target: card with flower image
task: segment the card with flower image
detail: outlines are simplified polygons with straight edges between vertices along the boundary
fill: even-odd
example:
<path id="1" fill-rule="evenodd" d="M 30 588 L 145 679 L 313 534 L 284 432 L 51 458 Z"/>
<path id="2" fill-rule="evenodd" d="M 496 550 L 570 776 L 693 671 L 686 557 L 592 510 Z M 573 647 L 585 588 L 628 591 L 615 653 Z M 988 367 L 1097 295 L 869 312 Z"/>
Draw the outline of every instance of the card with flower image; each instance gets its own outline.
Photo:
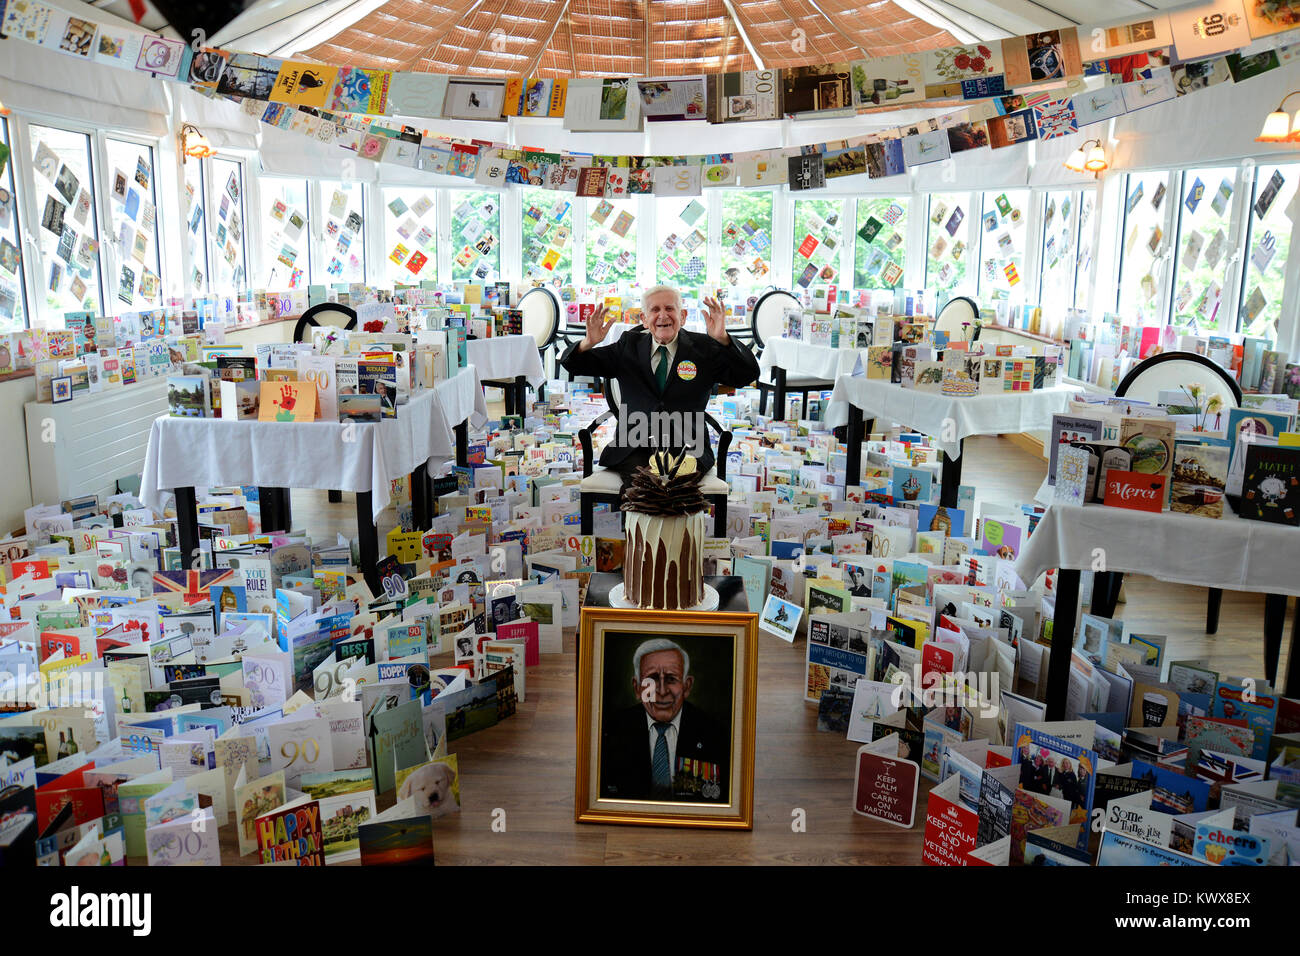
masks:
<path id="1" fill-rule="evenodd" d="M 1003 59 L 1001 50 L 981 43 L 943 47 L 925 53 L 925 88 L 926 98 L 960 97 L 962 92 L 961 81 L 1003 74 Z"/>

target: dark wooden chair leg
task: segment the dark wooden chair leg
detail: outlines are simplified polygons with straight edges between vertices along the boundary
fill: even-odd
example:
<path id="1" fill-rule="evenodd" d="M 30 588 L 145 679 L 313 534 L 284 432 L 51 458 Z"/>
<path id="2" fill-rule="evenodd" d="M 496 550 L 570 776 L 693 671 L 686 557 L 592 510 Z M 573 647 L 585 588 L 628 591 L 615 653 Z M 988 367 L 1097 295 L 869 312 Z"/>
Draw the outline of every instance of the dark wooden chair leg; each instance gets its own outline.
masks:
<path id="1" fill-rule="evenodd" d="M 342 503 L 342 492 L 338 490 L 330 490 L 327 494 L 327 499 L 329 503 L 334 504 Z"/>
<path id="2" fill-rule="evenodd" d="M 517 376 L 515 382 L 515 413 L 521 417 L 526 416 L 528 405 L 528 383 L 526 377 L 522 376 Z"/>
<path id="3" fill-rule="evenodd" d="M 280 508 L 281 504 L 281 498 L 276 488 L 259 486 L 258 491 L 258 498 L 263 532 L 287 531 Z"/>
<path id="4" fill-rule="evenodd" d="M 1270 683 L 1275 683 L 1280 655 L 1282 634 L 1284 628 L 1288 602 L 1287 595 L 1269 594 L 1265 598 L 1264 631 L 1264 655 L 1265 675 Z M 1294 666 L 1294 662 L 1290 662 L 1289 671 Z"/>
<path id="5" fill-rule="evenodd" d="M 1293 698 L 1300 694 L 1300 605 L 1298 605 L 1294 618 L 1290 645 L 1288 656 L 1286 684 L 1282 691 L 1288 696 Z"/>
<path id="6" fill-rule="evenodd" d="M 468 466 L 468 419 L 455 425 L 453 429 L 455 436 L 455 443 L 456 465 L 463 468 Z"/>
<path id="7" fill-rule="evenodd" d="M 1091 613 L 1098 616 L 1108 618 L 1113 617 L 1123 579 L 1123 572 L 1096 572 L 1094 576 L 1093 596 L 1091 606 Z"/>
<path id="8" fill-rule="evenodd" d="M 863 438 L 863 417 L 861 409 L 851 403 L 848 408 L 848 420 L 845 427 L 846 461 L 846 484 L 852 486 L 860 485 L 862 477 L 862 457 L 861 453 Z"/>
<path id="9" fill-rule="evenodd" d="M 942 456 L 940 488 L 941 503 L 944 507 L 955 508 L 958 504 L 964 455 L 954 459 L 949 457 L 945 451 Z"/>
<path id="10" fill-rule="evenodd" d="M 1208 592 L 1207 605 L 1206 633 L 1212 635 L 1217 633 L 1223 594 L 1222 588 L 1210 588 Z"/>
<path id="11" fill-rule="evenodd" d="M 379 575 L 376 568 L 378 557 L 377 531 L 372 514 L 372 492 L 359 492 L 355 495 L 358 530 L 358 550 L 359 568 L 372 594 L 378 595 L 382 593 Z"/>
<path id="12" fill-rule="evenodd" d="M 177 538 L 183 569 L 190 570 L 201 570 L 201 551 L 198 534 L 197 506 L 195 488 L 191 487 L 174 488 L 176 514 Z"/>
<path id="13" fill-rule="evenodd" d="M 594 526 L 594 499 L 588 495 L 580 495 L 580 530 L 582 535 L 592 535 Z"/>
<path id="14" fill-rule="evenodd" d="M 728 500 L 726 496 L 718 496 L 714 502 L 714 536 L 718 538 L 727 538 L 727 520 Z"/>
<path id="15" fill-rule="evenodd" d="M 1075 636 L 1074 632 L 1078 605 L 1080 574 L 1079 570 L 1059 569 L 1056 584 L 1056 599 L 1049 670 L 1046 691 L 1046 718 L 1050 721 L 1064 720 L 1069 681 L 1071 652 Z"/>
<path id="16" fill-rule="evenodd" d="M 427 469 L 427 463 L 422 463 L 415 468 L 410 477 L 410 492 L 412 503 L 412 513 L 413 529 L 422 531 L 428 529 L 428 522 L 430 514 L 430 507 L 428 495 L 429 487 Z"/>

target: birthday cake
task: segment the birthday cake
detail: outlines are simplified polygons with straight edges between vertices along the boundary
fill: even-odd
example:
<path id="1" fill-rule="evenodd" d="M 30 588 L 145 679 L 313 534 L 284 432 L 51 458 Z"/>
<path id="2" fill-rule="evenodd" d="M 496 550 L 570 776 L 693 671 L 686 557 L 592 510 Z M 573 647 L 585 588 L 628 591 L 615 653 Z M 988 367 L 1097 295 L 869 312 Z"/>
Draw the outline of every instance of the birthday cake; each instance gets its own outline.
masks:
<path id="1" fill-rule="evenodd" d="M 703 554 L 706 502 L 700 490 L 701 475 L 692 456 L 676 456 L 660 453 L 652 458 L 650 465 L 639 468 L 625 487 L 622 509 L 626 514 L 625 543 L 623 569 L 625 600 L 642 608 L 674 610 L 692 607 L 704 601 Z"/>

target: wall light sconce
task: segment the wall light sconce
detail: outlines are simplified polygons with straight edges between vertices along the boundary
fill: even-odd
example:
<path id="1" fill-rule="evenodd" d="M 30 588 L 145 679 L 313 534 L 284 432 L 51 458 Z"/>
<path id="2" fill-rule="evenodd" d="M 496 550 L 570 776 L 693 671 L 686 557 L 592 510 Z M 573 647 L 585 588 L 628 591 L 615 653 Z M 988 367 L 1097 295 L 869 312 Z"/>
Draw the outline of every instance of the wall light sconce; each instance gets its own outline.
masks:
<path id="1" fill-rule="evenodd" d="M 1255 138 L 1255 142 L 1269 143 L 1300 142 L 1300 110 L 1296 113 L 1293 119 L 1285 112 L 1285 105 L 1291 97 L 1298 95 L 1300 91 L 1293 91 L 1285 96 L 1276 110 L 1266 116 L 1260 135 Z"/>
<path id="2" fill-rule="evenodd" d="M 1109 167 L 1101 141 L 1097 139 L 1087 141 L 1075 150 L 1071 154 L 1064 164 L 1066 168 L 1076 172 L 1091 172 L 1098 175 Z"/>
<path id="3" fill-rule="evenodd" d="M 216 155 L 216 150 L 210 143 L 204 134 L 195 126 L 187 123 L 182 126 L 179 135 L 183 164 L 190 157 L 202 159 Z"/>

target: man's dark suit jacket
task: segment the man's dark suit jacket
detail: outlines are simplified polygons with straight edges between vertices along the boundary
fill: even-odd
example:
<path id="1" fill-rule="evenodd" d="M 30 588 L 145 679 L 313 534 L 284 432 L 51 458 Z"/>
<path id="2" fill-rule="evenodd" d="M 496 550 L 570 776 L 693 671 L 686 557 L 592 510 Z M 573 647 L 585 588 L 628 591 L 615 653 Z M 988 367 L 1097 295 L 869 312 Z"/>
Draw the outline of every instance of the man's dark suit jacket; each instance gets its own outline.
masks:
<path id="1" fill-rule="evenodd" d="M 601 744 L 600 794 L 602 798 L 634 800 L 652 799 L 650 733 L 644 706 L 639 704 L 616 714 L 604 725 Z M 683 705 L 676 749 L 676 759 L 694 759 L 717 765 L 721 790 L 717 802 L 728 803 L 730 738 L 719 724 L 687 700 Z M 704 802 L 702 795 L 679 798 Z M 675 775 L 677 769 L 674 765 L 669 772 Z"/>
<path id="2" fill-rule="evenodd" d="M 729 346 L 725 346 L 705 334 L 680 329 L 673 363 L 662 395 L 651 370 L 651 355 L 655 344 L 652 336 L 644 327 L 627 331 L 614 344 L 598 346 L 581 353 L 576 342 L 562 356 L 561 365 L 572 374 L 617 379 L 621 402 L 629 412 L 704 412 L 715 384 L 743 388 L 757 379 L 760 369 L 751 351 L 733 337 Z M 618 444 L 618 434 L 601 452 L 600 465 L 616 469 L 634 450 Z M 714 458 L 708 434 L 703 436 L 703 454 L 697 456 L 699 471 L 706 471 L 713 466 Z M 694 363 L 696 375 L 683 378 L 680 373 L 682 362 Z"/>

